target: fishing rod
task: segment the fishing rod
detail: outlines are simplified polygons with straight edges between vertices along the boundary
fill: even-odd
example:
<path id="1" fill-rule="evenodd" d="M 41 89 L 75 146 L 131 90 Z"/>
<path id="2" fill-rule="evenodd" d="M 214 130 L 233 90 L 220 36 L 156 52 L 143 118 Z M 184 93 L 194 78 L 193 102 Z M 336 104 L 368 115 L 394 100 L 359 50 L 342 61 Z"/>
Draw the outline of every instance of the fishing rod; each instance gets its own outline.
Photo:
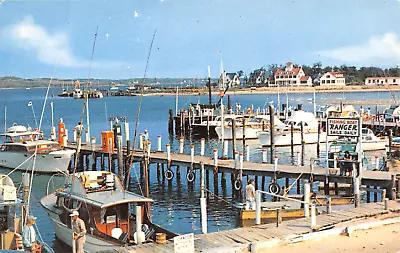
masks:
<path id="1" fill-rule="evenodd" d="M 85 86 L 88 86 L 88 84 L 91 72 L 91 68 L 94 55 L 95 48 L 98 31 L 98 27 L 97 25 L 94 37 L 94 38 L 91 55 L 87 80 L 87 85 Z M 82 106 L 81 114 L 80 118 L 80 122 L 82 122 L 84 117 L 85 112 L 85 108 L 86 106 L 87 117 L 87 121 L 89 120 L 88 111 L 87 104 L 88 106 L 88 94 L 86 94 L 86 98 L 84 98 L 84 102 Z M 80 152 L 80 149 L 81 139 L 83 127 L 82 126 L 79 132 L 78 131 L 77 140 L 76 158 L 77 157 Z M 71 180 L 71 184 L 73 185 L 76 171 L 78 159 L 75 159 L 74 164 L 72 176 Z M 88 128 L 90 127 L 88 122 Z"/>
<path id="2" fill-rule="evenodd" d="M 130 172 L 132 168 L 133 159 L 133 155 L 136 143 L 136 139 L 138 127 L 138 125 L 141 109 L 142 102 L 144 90 L 144 83 L 146 78 L 148 66 L 154 41 L 156 34 L 156 30 L 155 30 L 152 38 L 146 63 L 144 72 L 144 76 L 142 81 L 140 98 L 139 100 L 138 109 L 135 121 L 134 137 L 131 151 L 130 152 L 128 162 L 128 167 L 129 169 L 127 175 L 126 183 L 128 183 L 130 179 Z M 141 192 L 143 196 L 143 193 L 141 187 L 140 188 Z"/>

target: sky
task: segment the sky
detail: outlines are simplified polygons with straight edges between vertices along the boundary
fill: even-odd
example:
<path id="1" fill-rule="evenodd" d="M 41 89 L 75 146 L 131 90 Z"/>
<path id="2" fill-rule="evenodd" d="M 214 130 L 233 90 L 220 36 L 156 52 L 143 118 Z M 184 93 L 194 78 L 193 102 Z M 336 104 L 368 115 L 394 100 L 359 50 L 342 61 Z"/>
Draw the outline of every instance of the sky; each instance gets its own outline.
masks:
<path id="1" fill-rule="evenodd" d="M 222 60 L 224 71 L 233 72 L 241 70 L 248 74 L 253 70 L 271 64 L 283 64 L 288 61 L 301 65 L 320 62 L 324 65 L 342 65 L 396 67 L 400 62 L 400 0 L 211 0 L 9 0 L 0 0 L 0 76 L 75 78 L 85 77 L 119 79 L 143 77 L 149 52 L 150 56 L 146 76 L 150 78 L 175 77 L 195 77 L 202 78 L 207 76 L 207 66 L 211 65 L 211 77 L 219 77 Z M 97 26 L 98 30 L 92 57 L 92 52 Z M 153 48 L 150 52 L 150 45 L 154 34 Z"/>

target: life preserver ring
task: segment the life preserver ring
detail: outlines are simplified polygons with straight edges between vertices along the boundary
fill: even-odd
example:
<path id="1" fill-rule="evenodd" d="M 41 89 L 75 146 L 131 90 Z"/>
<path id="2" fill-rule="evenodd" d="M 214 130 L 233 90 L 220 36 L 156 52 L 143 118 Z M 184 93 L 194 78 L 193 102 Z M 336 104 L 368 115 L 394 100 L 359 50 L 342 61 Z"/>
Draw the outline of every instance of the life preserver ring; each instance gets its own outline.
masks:
<path id="1" fill-rule="evenodd" d="M 237 191 L 241 190 L 242 186 L 242 180 L 239 178 L 235 180 L 234 185 L 235 190 L 237 190 Z"/>
<path id="2" fill-rule="evenodd" d="M 193 182 L 195 179 L 195 174 L 192 169 L 190 169 L 187 174 L 186 177 L 188 181 L 189 182 Z"/>
<path id="3" fill-rule="evenodd" d="M 174 176 L 174 172 L 170 169 L 167 169 L 164 174 L 165 178 L 170 181 L 171 180 L 172 180 Z"/>
<path id="4" fill-rule="evenodd" d="M 279 193 L 281 189 L 282 188 L 278 185 L 280 184 L 275 183 L 271 183 L 269 186 L 269 192 L 273 194 L 277 194 L 275 195 L 279 194 Z"/>

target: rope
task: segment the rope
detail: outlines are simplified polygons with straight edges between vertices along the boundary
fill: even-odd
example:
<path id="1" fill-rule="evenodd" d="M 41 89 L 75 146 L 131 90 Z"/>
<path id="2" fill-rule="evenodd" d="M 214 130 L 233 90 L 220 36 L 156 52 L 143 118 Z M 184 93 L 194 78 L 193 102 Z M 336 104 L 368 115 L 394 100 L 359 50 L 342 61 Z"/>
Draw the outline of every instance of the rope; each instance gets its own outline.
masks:
<path id="1" fill-rule="evenodd" d="M 206 188 L 204 186 L 204 190 L 208 192 L 214 196 L 215 197 L 216 197 L 226 203 L 230 205 L 231 205 L 231 206 L 236 208 L 236 206 L 232 204 L 232 203 L 217 195 Z"/>
<path id="2" fill-rule="evenodd" d="M 29 160 L 34 156 L 34 154 L 29 157 L 14 169 L 7 174 L 6 176 L 8 176 L 14 172 L 18 169 Z"/>
<path id="3" fill-rule="evenodd" d="M 298 180 L 300 179 L 303 174 L 302 172 L 296 179 L 286 190 L 283 195 L 284 196 L 288 195 L 287 194 Z"/>

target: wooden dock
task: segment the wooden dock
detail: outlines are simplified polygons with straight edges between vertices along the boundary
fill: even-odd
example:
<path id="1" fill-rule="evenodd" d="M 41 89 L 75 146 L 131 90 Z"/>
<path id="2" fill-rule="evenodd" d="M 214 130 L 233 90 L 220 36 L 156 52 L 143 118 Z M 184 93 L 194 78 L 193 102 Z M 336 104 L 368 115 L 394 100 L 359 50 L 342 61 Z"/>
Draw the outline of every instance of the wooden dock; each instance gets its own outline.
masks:
<path id="1" fill-rule="evenodd" d="M 285 165 L 279 164 L 275 172 L 273 164 L 243 161 L 243 175 L 251 176 L 272 177 L 276 176 L 277 179 L 282 178 L 299 178 L 308 180 L 311 178 L 315 181 L 325 182 L 326 176 L 326 168 L 314 166 L 311 171 L 311 166 L 301 166 Z M 387 190 L 387 196 L 391 199 L 395 198 L 393 193 L 396 183 L 397 178 L 395 172 L 373 171 L 363 171 L 362 172 L 362 185 L 376 187 Z M 185 167 L 189 168 L 192 166 L 191 159 L 191 155 L 175 153 L 171 153 L 171 160 L 168 162 L 166 152 L 162 151 L 152 151 L 149 158 L 149 163 L 164 164 L 169 164 L 169 166 Z M 231 159 L 224 160 L 218 159 L 217 173 L 228 173 L 236 175 L 239 173 L 239 169 L 235 168 L 235 161 Z M 104 158 L 104 154 L 101 149 L 101 145 L 97 144 L 92 144 L 82 143 L 81 155 L 100 157 Z M 202 156 L 196 155 L 194 158 L 193 169 L 199 169 L 202 162 L 206 170 L 210 170 L 215 172 L 214 159 L 207 156 Z M 350 176 L 341 176 L 337 174 L 329 174 L 329 183 L 340 183 L 351 184 L 354 179 Z M 145 155 L 142 150 L 136 150 L 133 154 L 133 158 L 134 162 L 142 162 Z M 76 149 L 76 144 L 69 142 L 65 148 Z M 115 149 L 112 155 L 112 159 L 117 159 L 117 153 Z M 126 147 L 123 148 L 124 157 L 126 157 Z"/>
<path id="2" fill-rule="evenodd" d="M 284 221 L 277 227 L 275 223 L 249 227 L 239 228 L 224 231 L 205 234 L 201 234 L 195 235 L 194 246 L 196 252 L 251 252 L 251 247 L 257 243 L 268 243 L 269 241 L 284 240 L 290 238 L 300 237 L 305 234 L 326 230 L 335 227 L 339 227 L 342 223 L 358 219 L 364 219 L 381 215 L 393 213 L 398 213 L 400 210 L 400 204 L 395 201 L 389 201 L 389 210 L 384 210 L 384 203 L 377 203 L 363 204 L 362 207 L 343 210 L 332 211 L 332 214 L 321 214 L 317 216 L 317 224 L 312 230 L 310 227 L 310 218 L 306 218 Z M 129 253 L 131 252 L 140 253 L 153 253 L 157 252 L 164 253 L 174 252 L 174 244 L 173 240 L 169 240 L 166 244 L 147 243 L 147 244 L 123 247 L 119 249 L 104 251 L 101 252 Z"/>

